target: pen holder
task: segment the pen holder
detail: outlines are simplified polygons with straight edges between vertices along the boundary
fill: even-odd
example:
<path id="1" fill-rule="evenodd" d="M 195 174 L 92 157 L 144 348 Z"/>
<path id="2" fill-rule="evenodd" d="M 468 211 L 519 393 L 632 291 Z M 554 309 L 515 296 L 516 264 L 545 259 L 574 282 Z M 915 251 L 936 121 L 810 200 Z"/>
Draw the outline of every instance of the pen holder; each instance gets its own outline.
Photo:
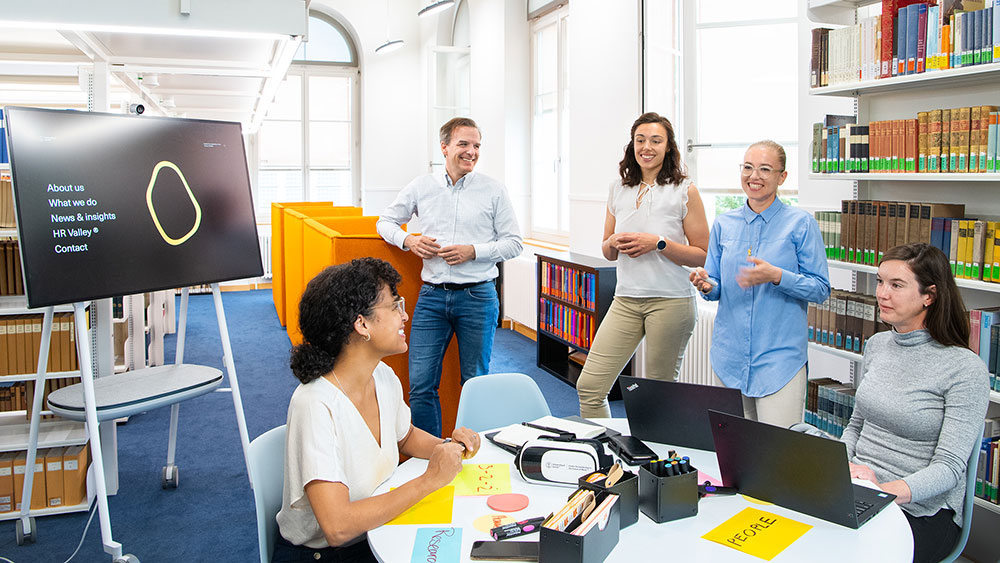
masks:
<path id="1" fill-rule="evenodd" d="M 645 515 L 655 522 L 660 523 L 698 515 L 698 505 L 697 470 L 692 467 L 690 472 L 678 475 L 660 477 L 650 471 L 649 464 L 643 464 L 639 470 L 639 507 Z"/>
<path id="2" fill-rule="evenodd" d="M 620 480 L 609 488 L 603 487 L 603 480 L 595 483 L 590 483 L 585 480 L 593 473 L 582 476 L 579 480 L 579 488 L 594 491 L 595 495 L 600 492 L 606 491 L 616 494 L 620 497 L 618 502 L 620 518 L 620 530 L 638 522 L 639 494 L 639 480 L 637 475 L 629 471 L 624 471 Z M 610 467 L 600 469 L 600 472 L 606 475 L 611 468 Z"/>
<path id="3" fill-rule="evenodd" d="M 583 535 L 579 536 L 570 533 L 542 527 L 540 531 L 538 563 L 600 563 L 605 560 L 618 543 L 620 530 L 619 519 L 620 500 L 611 507 L 607 521 L 602 528 L 600 522 Z M 603 491 L 595 495 L 595 502 L 598 507 L 611 492 Z"/>

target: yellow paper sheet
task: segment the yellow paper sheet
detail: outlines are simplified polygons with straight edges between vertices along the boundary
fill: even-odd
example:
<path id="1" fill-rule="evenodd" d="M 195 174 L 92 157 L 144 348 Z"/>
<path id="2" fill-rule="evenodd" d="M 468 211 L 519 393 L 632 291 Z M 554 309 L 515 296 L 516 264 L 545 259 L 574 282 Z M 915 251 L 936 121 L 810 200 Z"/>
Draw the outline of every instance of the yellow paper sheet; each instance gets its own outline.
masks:
<path id="1" fill-rule="evenodd" d="M 769 561 L 813 527 L 812 526 L 771 513 L 748 507 L 743 510 L 703 536 L 703 538 Z"/>
<path id="2" fill-rule="evenodd" d="M 510 464 L 464 464 L 463 468 L 451 483 L 455 488 L 455 496 L 480 496 L 511 493 Z"/>
<path id="3" fill-rule="evenodd" d="M 442 524 L 448 524 L 452 522 L 452 514 L 455 491 L 455 487 L 448 485 L 430 494 L 406 511 L 387 523 L 387 525 Z"/>

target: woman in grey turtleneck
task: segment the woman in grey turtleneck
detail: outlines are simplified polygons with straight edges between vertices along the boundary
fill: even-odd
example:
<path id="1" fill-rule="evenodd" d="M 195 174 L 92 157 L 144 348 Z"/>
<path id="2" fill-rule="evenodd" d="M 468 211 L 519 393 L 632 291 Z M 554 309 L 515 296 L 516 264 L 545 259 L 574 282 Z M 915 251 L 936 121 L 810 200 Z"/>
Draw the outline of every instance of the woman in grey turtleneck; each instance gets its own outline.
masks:
<path id="1" fill-rule="evenodd" d="M 864 354 L 864 375 L 856 395 L 856 409 L 841 439 L 847 444 L 852 476 L 878 483 L 883 490 L 895 494 L 911 526 L 914 539 L 914 562 L 938 561 L 952 549 L 960 531 L 968 459 L 972 449 L 978 445 L 989 398 L 988 373 L 982 360 L 969 349 L 969 319 L 945 256 L 939 249 L 920 242 L 890 248 L 879 266 L 876 292 L 880 316 L 894 330 L 877 334 L 868 340 Z"/>

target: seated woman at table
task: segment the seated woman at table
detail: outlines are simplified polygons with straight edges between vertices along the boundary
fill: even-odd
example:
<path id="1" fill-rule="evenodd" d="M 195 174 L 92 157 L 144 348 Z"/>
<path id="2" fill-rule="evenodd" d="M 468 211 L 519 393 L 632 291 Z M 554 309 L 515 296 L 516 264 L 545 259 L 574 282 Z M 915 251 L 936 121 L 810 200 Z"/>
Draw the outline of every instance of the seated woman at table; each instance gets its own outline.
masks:
<path id="1" fill-rule="evenodd" d="M 856 407 L 841 439 L 847 444 L 852 477 L 870 480 L 896 496 L 913 531 L 915 562 L 938 561 L 952 549 L 960 532 L 968 457 L 979 441 L 989 398 L 988 373 L 982 360 L 969 349 L 970 322 L 945 256 L 938 248 L 922 243 L 913 243 L 892 248 L 885 254 L 878 269 L 876 294 L 881 320 L 892 326 L 892 332 L 880 332 L 869 339 L 864 350 L 863 377 L 856 393 Z"/>
<path id="2" fill-rule="evenodd" d="M 367 540 L 367 532 L 388 522 L 434 491 L 451 482 L 462 468 L 462 458 L 474 455 L 481 444 L 478 434 L 465 428 L 456 429 L 451 440 L 442 440 L 413 427 L 397 375 L 380 359 L 407 351 L 404 324 L 408 318 L 396 287 L 402 278 L 389 263 L 373 258 L 362 258 L 327 268 L 310 281 L 300 301 L 300 324 L 303 342 L 292 350 L 291 369 L 301 383 L 292 395 L 288 411 L 282 507 L 276 517 L 279 528 L 273 562 L 310 560 L 375 561 Z M 400 454 L 429 460 L 425 473 L 385 494 L 372 496 L 373 491 L 394 472 Z"/>

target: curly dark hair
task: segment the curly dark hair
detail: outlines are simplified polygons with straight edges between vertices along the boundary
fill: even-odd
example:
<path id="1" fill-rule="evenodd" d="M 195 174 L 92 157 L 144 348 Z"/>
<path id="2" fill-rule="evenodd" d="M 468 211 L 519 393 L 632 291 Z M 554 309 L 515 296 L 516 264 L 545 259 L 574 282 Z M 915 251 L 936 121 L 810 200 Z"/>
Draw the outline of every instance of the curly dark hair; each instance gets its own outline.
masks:
<path id="1" fill-rule="evenodd" d="M 634 153 L 634 139 L 636 129 L 641 125 L 649 123 L 659 123 L 665 128 L 667 135 L 667 150 L 660 170 L 657 175 L 656 181 L 658 185 L 679 184 L 687 177 L 683 169 L 673 127 L 668 119 L 654 112 L 648 112 L 641 115 L 632 125 L 629 142 L 624 146 L 624 157 L 619 164 L 619 172 L 623 185 L 631 187 L 639 184 L 642 179 L 642 173 Z"/>
<path id="2" fill-rule="evenodd" d="M 969 348 L 970 323 L 961 294 L 958 289 L 951 271 L 948 259 L 940 249 L 925 243 L 910 243 L 891 248 L 884 255 L 881 261 L 898 260 L 905 262 L 914 274 L 922 295 L 933 294 L 934 298 L 928 307 L 924 324 L 931 336 L 942 345 Z"/>
<path id="3" fill-rule="evenodd" d="M 310 281 L 302 295 L 299 305 L 299 326 L 304 339 L 301 344 L 294 347 L 291 353 L 290 366 L 295 377 L 303 383 L 307 383 L 333 370 L 335 360 L 341 353 L 354 329 L 354 323 L 358 316 L 370 316 L 383 287 L 387 286 L 394 296 L 398 295 L 396 287 L 401 280 L 400 274 L 387 262 L 374 258 L 366 257 L 352 260 L 351 262 L 327 267 Z"/>

